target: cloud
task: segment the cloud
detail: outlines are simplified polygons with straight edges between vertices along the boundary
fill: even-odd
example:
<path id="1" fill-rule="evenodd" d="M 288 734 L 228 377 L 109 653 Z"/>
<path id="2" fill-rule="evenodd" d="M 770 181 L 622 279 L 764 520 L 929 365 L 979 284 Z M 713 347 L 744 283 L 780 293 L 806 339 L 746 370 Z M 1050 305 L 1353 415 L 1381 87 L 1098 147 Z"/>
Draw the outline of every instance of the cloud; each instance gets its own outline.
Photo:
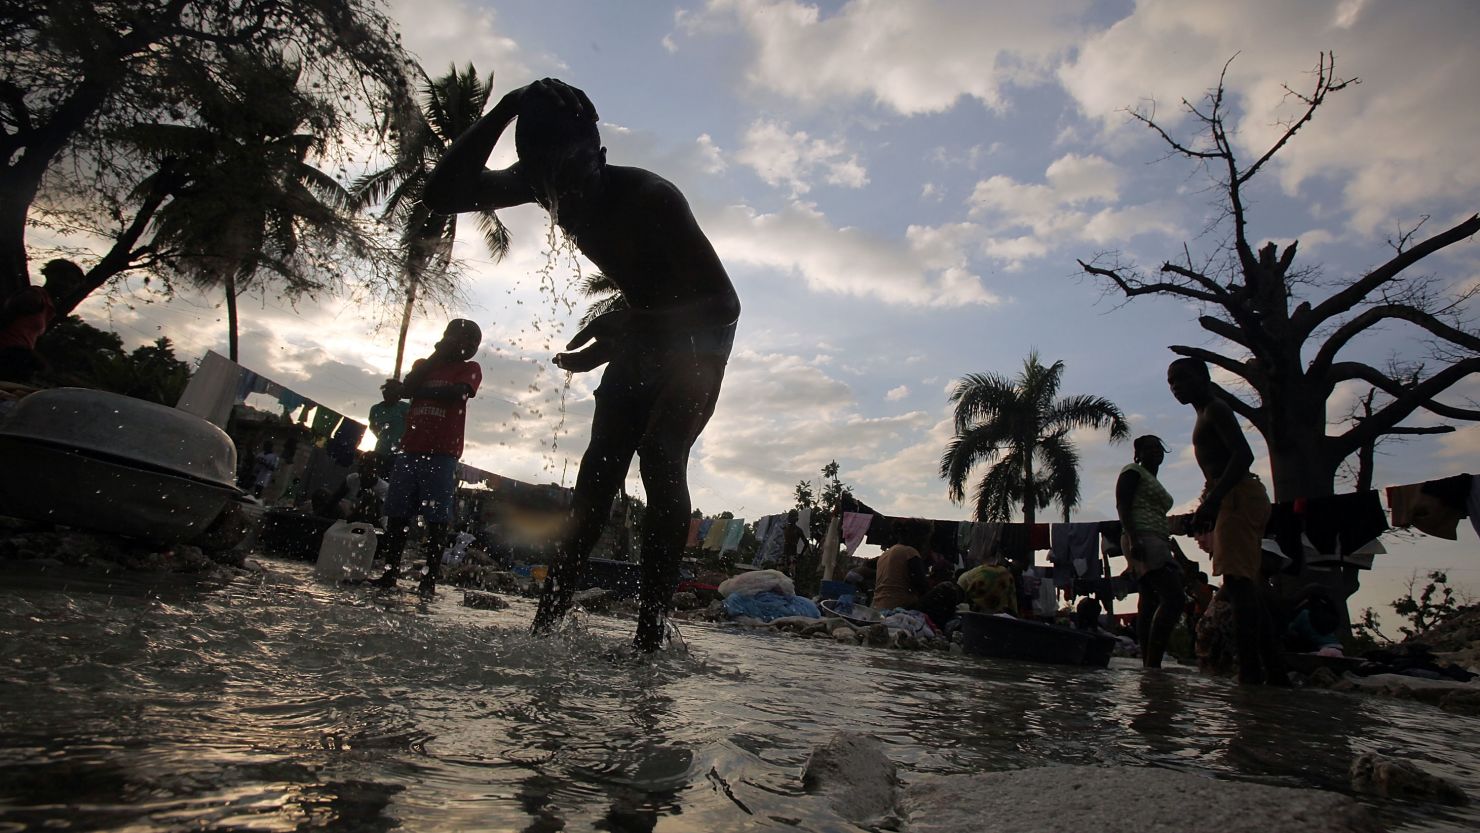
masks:
<path id="1" fill-rule="evenodd" d="M 982 218 L 992 233 L 983 245 L 987 255 L 1016 267 L 1026 260 L 1041 258 L 1053 248 L 1081 240 L 1107 246 L 1147 232 L 1174 236 L 1180 232 L 1170 204 L 1152 204 L 1118 207 L 1123 176 L 1118 166 L 1098 155 L 1081 155 L 1070 153 L 1058 158 L 1046 168 L 1043 183 L 1026 183 L 1001 174 L 978 181 L 968 201 L 971 217 Z M 1012 234 L 1026 228 L 1031 234 Z"/>
<path id="2" fill-rule="evenodd" d="M 971 224 L 935 228 L 911 225 L 902 244 L 857 229 L 833 226 L 815 205 L 793 201 L 778 212 L 766 214 L 744 205 L 730 207 L 702 220 L 705 229 L 725 263 L 745 263 L 802 277 L 811 291 L 863 297 L 912 306 L 990 305 L 1000 302 L 968 268 L 966 242 Z"/>
<path id="3" fill-rule="evenodd" d="M 514 39 L 502 33 L 494 11 L 465 0 L 388 0 L 388 12 L 396 22 L 407 49 L 419 57 L 429 75 L 440 75 L 449 64 L 463 65 L 471 60 L 483 75 L 494 70 L 500 79 L 513 79 L 523 84 L 533 73 L 532 64 L 551 69 L 563 66 L 550 56 L 529 57 Z M 501 83 L 501 87 L 508 89 L 509 85 Z"/>
<path id="4" fill-rule="evenodd" d="M 1253 0 L 1236 8 L 1215 0 L 1142 0 L 1130 15 L 1088 38 L 1058 75 L 1084 113 L 1113 129 L 1127 129 L 1123 108 L 1157 102 L 1157 120 L 1183 138 L 1193 126 L 1176 103 L 1185 98 L 1196 103 L 1217 80 L 1224 63 L 1234 57 L 1226 78 L 1231 130 L 1239 155 L 1250 162 L 1272 144 L 1301 104 L 1283 88 L 1307 92 L 1320 49 L 1337 54 L 1337 76 L 1361 78 L 1361 84 L 1332 95 L 1316 116 L 1279 154 L 1267 178 L 1294 196 L 1308 180 L 1324 178 L 1340 185 L 1354 227 L 1366 234 L 1396 220 L 1410 221 L 1449 199 L 1468 202 L 1480 185 L 1480 168 L 1472 164 L 1473 139 L 1480 131 L 1480 108 L 1456 104 L 1473 100 L 1473 80 L 1480 71 L 1480 55 L 1469 44 L 1480 23 L 1480 6 L 1461 0 L 1410 5 L 1383 3 L 1285 3 L 1278 0 Z"/>
<path id="5" fill-rule="evenodd" d="M 722 151 L 714 142 L 708 132 L 700 135 L 696 141 L 700 158 L 701 171 L 710 175 L 722 173 L 726 170 L 728 166 L 723 157 Z"/>
<path id="6" fill-rule="evenodd" d="M 885 395 L 885 400 L 893 402 L 903 400 L 909 395 L 911 389 L 906 385 L 901 385 L 887 391 Z"/>
<path id="7" fill-rule="evenodd" d="M 866 462 L 889 455 L 894 447 L 926 429 L 933 420 L 919 410 L 891 416 L 867 417 L 862 414 L 854 392 L 846 383 L 829 375 L 818 363 L 790 353 L 766 353 L 742 348 L 731 358 L 717 411 L 706 431 L 695 465 L 703 468 L 708 479 L 723 478 L 733 491 L 724 497 L 727 507 L 749 502 L 777 510 L 777 496 L 788 495 L 797 480 L 815 478 L 822 465 L 837 458 L 845 481 Z M 845 445 L 838 442 L 839 436 L 848 438 Z"/>
<path id="8" fill-rule="evenodd" d="M 798 0 L 711 0 L 703 9 L 676 14 L 675 28 L 689 37 L 737 26 L 748 35 L 755 49 L 745 73 L 755 87 L 806 102 L 866 97 L 905 116 L 947 110 L 962 96 L 974 97 L 995 110 L 1007 107 L 1006 87 L 1038 84 L 1051 79 L 1055 64 L 1086 30 L 1080 18 L 1090 4 L 1081 0 L 1053 4 L 1051 11 L 1030 0 L 1009 0 L 988 4 L 964 0 L 850 0 L 831 15 Z"/>
<path id="9" fill-rule="evenodd" d="M 753 169 L 768 184 L 774 187 L 784 186 L 789 188 L 794 198 L 811 190 L 811 180 L 820 173 L 825 182 L 842 187 L 861 188 L 869 182 L 867 172 L 856 154 L 850 153 L 843 143 L 810 137 L 805 131 L 791 132 L 788 124 L 760 118 L 751 124 L 745 133 L 742 147 L 736 154 L 737 160 Z"/>

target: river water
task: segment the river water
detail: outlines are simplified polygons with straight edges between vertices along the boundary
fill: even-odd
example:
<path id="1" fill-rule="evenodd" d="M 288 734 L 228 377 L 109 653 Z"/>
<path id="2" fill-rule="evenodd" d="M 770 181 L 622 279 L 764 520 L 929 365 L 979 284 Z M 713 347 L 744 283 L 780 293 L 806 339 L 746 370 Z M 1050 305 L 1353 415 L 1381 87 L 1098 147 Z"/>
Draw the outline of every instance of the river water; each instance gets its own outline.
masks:
<path id="1" fill-rule="evenodd" d="M 79 573 L 9 573 L 0 589 L 0 830 L 648 831 L 857 830 L 799 788 L 799 771 L 810 750 L 840 728 L 870 731 L 882 739 L 903 776 L 1009 769 L 1058 763 L 1152 765 L 1231 780 L 1343 790 L 1350 759 L 1365 750 L 1402 755 L 1480 795 L 1480 722 L 1409 701 L 1322 691 L 1248 690 L 1186 672 L 1144 673 L 1127 663 L 1096 671 L 857 647 L 694 624 L 681 626 L 688 649 L 638 661 L 624 651 L 633 625 L 617 618 L 585 617 L 561 637 L 535 641 L 523 633 L 534 606 L 521 600 L 500 613 L 460 607 L 456 590 L 420 606 L 411 595 L 329 587 L 314 581 L 308 564 L 263 559 L 269 571 L 222 586 L 199 586 L 174 577 L 134 576 L 106 583 Z M 1480 829 L 1480 810 L 1369 801 L 1395 830 Z"/>

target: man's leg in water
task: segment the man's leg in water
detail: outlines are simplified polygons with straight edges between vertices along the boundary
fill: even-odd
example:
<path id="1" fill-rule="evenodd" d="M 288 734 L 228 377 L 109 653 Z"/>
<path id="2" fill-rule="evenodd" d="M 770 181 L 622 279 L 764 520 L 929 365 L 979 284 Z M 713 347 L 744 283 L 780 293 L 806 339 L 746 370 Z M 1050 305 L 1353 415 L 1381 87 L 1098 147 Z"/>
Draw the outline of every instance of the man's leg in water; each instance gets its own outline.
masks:
<path id="1" fill-rule="evenodd" d="M 570 517 L 570 528 L 561 543 L 542 590 L 532 630 L 536 634 L 548 632 L 567 612 L 590 551 L 597 542 L 609 515 L 612 501 L 630 466 L 643 421 L 630 404 L 621 403 L 611 396 L 603 397 L 599 392 L 592 427 L 592 438 L 580 464 Z"/>
<path id="2" fill-rule="evenodd" d="M 388 517 L 386 534 L 384 539 L 385 551 L 384 562 L 385 572 L 372 583 L 385 587 L 394 587 L 400 571 L 400 567 L 411 524 L 416 513 L 420 497 L 416 458 L 412 455 L 402 454 L 397 457 L 395 465 L 390 477 L 390 484 L 383 510 Z"/>
<path id="3" fill-rule="evenodd" d="M 1224 576 L 1224 592 L 1233 607 L 1236 651 L 1239 669 L 1238 678 L 1240 683 L 1257 685 L 1266 682 L 1262 658 L 1261 618 L 1259 614 L 1259 601 L 1254 580 L 1246 577 L 1236 576 Z"/>
<path id="4" fill-rule="evenodd" d="M 690 450 L 714 412 L 726 362 L 723 356 L 690 356 L 674 373 L 655 403 L 638 451 L 642 478 L 649 501 L 642 531 L 642 585 L 635 645 L 642 652 L 660 649 L 665 631 L 664 623 L 676 584 L 680 557 L 687 534 L 691 505 L 687 479 L 687 468 Z"/>

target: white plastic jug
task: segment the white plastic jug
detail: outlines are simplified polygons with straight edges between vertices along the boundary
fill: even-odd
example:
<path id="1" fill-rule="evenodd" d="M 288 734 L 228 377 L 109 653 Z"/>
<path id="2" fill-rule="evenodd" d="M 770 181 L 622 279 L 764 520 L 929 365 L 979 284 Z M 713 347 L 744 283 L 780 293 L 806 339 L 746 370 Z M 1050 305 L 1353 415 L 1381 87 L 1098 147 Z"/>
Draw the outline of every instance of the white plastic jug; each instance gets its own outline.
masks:
<path id="1" fill-rule="evenodd" d="M 377 547 L 377 529 L 368 523 L 339 520 L 324 533 L 315 569 L 316 575 L 325 581 L 361 581 L 369 578 Z"/>

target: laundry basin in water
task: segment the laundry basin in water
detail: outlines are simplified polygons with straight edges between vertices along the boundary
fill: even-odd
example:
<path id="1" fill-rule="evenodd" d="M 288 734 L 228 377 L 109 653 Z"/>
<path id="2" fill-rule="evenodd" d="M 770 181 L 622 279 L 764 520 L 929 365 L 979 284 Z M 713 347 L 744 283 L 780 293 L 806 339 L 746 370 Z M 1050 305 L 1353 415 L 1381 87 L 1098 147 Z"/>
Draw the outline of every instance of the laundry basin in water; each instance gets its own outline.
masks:
<path id="1" fill-rule="evenodd" d="M 16 404 L 0 428 L 0 513 L 166 543 L 185 541 L 207 528 L 231 499 L 241 494 L 233 482 L 237 456 L 230 438 L 214 424 L 175 409 L 118 394 L 74 388 L 37 391 Z"/>

